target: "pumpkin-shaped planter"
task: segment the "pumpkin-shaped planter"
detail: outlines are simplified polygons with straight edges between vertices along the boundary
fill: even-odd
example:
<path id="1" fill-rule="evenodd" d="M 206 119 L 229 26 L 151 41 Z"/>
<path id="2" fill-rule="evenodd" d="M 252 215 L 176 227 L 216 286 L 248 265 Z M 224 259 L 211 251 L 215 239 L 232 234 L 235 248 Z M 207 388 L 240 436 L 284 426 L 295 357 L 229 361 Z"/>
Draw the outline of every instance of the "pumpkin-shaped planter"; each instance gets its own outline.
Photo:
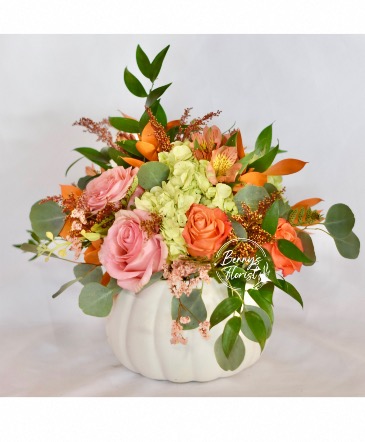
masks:
<path id="1" fill-rule="evenodd" d="M 244 359 L 237 369 L 231 370 L 227 367 L 222 368 L 217 361 L 221 356 L 218 343 L 228 318 L 218 324 L 210 330 L 208 339 L 203 339 L 197 329 L 184 330 L 183 334 L 187 341 L 186 345 L 171 343 L 172 305 L 172 296 L 166 281 L 160 280 L 137 294 L 124 290 L 115 298 L 111 313 L 108 318 L 106 329 L 109 342 L 116 356 L 123 365 L 131 370 L 149 378 L 161 380 L 168 380 L 173 382 L 208 381 L 233 375 L 250 366 L 258 360 L 261 354 L 261 347 L 253 338 L 248 340 L 249 333 L 240 331 L 239 336 L 242 340 L 244 349 Z M 208 319 L 213 311 L 220 302 L 227 298 L 227 287 L 211 279 L 210 284 L 204 284 L 201 294 L 202 299 L 205 305 Z M 258 310 L 255 303 L 246 292 L 245 297 L 245 305 L 252 311 Z M 267 326 L 272 329 L 269 320 Z M 236 357 L 232 353 L 231 358 Z"/>

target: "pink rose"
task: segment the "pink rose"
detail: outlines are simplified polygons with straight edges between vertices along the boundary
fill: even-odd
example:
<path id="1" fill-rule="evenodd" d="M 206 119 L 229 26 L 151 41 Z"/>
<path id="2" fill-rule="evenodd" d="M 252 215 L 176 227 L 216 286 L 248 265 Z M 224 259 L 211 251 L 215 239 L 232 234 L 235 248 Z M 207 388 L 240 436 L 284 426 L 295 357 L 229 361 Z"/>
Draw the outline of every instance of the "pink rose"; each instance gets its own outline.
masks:
<path id="1" fill-rule="evenodd" d="M 276 270 L 281 270 L 284 277 L 291 274 L 295 271 L 300 271 L 302 264 L 301 262 L 294 261 L 290 259 L 285 256 L 279 251 L 277 243 L 268 243 L 263 245 L 269 252 L 273 260 Z M 285 239 L 291 242 L 295 245 L 303 252 L 303 246 L 301 241 L 297 234 L 296 230 L 293 228 L 289 222 L 282 218 L 279 218 L 279 223 L 275 235 L 275 239 Z"/>
<path id="2" fill-rule="evenodd" d="M 143 227 L 142 221 L 149 220 L 150 216 L 148 212 L 140 210 L 120 210 L 116 215 L 115 222 L 109 230 L 99 253 L 99 257 L 100 261 L 110 275 L 117 280 L 119 286 L 136 293 L 150 280 L 152 274 L 161 270 L 163 265 L 166 261 L 168 250 L 160 234 L 147 234 Z"/>
<path id="3" fill-rule="evenodd" d="M 102 210 L 109 202 L 114 203 L 118 203 L 127 193 L 139 169 L 130 167 L 126 169 L 122 166 L 118 166 L 104 172 L 98 177 L 89 182 L 86 187 L 85 192 L 86 200 L 92 212 L 96 212 Z"/>

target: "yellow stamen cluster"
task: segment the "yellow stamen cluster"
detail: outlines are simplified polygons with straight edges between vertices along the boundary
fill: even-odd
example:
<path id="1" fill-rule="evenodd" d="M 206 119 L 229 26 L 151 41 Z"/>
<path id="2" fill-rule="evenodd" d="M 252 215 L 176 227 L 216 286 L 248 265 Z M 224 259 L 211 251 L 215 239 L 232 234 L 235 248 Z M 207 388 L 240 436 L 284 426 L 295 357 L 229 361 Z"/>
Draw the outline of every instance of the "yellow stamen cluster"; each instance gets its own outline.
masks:
<path id="1" fill-rule="evenodd" d="M 234 163 L 223 153 L 223 154 L 216 155 L 218 156 L 214 159 L 213 163 L 213 167 L 215 171 L 217 176 L 224 176 L 230 167 L 232 167 Z"/>

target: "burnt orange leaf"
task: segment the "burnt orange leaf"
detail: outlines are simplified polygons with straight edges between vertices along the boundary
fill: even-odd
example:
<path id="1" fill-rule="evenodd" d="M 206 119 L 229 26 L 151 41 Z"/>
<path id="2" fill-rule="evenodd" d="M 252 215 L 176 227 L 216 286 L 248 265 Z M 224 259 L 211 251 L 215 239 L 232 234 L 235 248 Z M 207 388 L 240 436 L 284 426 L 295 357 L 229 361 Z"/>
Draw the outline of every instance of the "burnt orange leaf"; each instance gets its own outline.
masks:
<path id="1" fill-rule="evenodd" d="M 136 149 L 146 158 L 150 161 L 158 161 L 158 155 L 156 149 L 156 147 L 152 144 L 148 142 L 142 141 L 138 141 L 136 144 Z"/>
<path id="2" fill-rule="evenodd" d="M 61 183 L 60 188 L 61 186 L 61 192 L 62 196 L 64 199 L 69 198 L 72 193 L 75 197 L 79 197 L 82 193 L 82 190 L 74 186 L 70 185 L 62 185 Z"/>
<path id="3" fill-rule="evenodd" d="M 109 272 L 105 272 L 102 277 L 101 281 L 100 282 L 101 285 L 106 286 L 107 286 L 111 279 L 110 275 L 107 273 Z"/>
<path id="4" fill-rule="evenodd" d="M 72 222 L 68 217 L 65 222 L 63 227 L 58 236 L 62 237 L 64 240 L 69 235 L 71 228 Z"/>
<path id="5" fill-rule="evenodd" d="M 170 130 L 172 128 L 180 125 L 180 120 L 173 120 L 169 122 L 168 122 L 166 126 L 166 131 Z"/>
<path id="6" fill-rule="evenodd" d="M 242 140 L 242 138 L 240 130 L 238 130 L 237 133 L 237 150 L 238 158 L 240 159 L 244 157 L 245 155 L 244 148 Z"/>
<path id="7" fill-rule="evenodd" d="M 297 203 L 290 208 L 295 209 L 299 207 L 303 207 L 308 208 L 313 206 L 323 201 L 321 198 L 310 198 L 301 201 Z"/>
<path id="8" fill-rule="evenodd" d="M 144 128 L 141 135 L 141 141 L 149 143 L 155 146 L 156 147 L 158 146 L 158 142 L 155 135 L 155 132 L 151 123 L 152 122 L 148 122 Z"/>
<path id="9" fill-rule="evenodd" d="M 250 184 L 258 186 L 263 186 L 267 181 L 267 177 L 264 173 L 256 172 L 249 172 L 247 173 L 242 175 L 238 180 L 247 184 Z"/>
<path id="10" fill-rule="evenodd" d="M 128 164 L 133 167 L 140 167 L 144 164 L 145 164 L 144 162 L 137 159 L 127 157 L 123 157 L 123 160 Z"/>
<path id="11" fill-rule="evenodd" d="M 284 159 L 273 165 L 267 170 L 264 173 L 269 176 L 276 176 L 287 175 L 295 173 L 301 170 L 301 169 L 308 163 L 303 161 L 295 159 Z"/>
<path id="12" fill-rule="evenodd" d="M 97 265 L 101 265 L 98 255 L 101 246 L 102 240 L 100 239 L 95 241 L 91 242 L 91 245 L 85 250 L 84 255 L 84 259 L 86 263 L 91 264 Z"/>

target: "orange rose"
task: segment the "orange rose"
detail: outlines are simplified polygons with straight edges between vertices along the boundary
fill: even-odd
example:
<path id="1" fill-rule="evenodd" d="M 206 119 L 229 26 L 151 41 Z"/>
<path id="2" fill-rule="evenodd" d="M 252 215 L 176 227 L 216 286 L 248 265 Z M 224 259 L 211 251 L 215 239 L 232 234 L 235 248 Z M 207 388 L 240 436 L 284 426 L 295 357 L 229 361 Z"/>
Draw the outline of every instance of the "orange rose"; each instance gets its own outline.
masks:
<path id="1" fill-rule="evenodd" d="M 276 270 L 281 270 L 284 277 L 291 274 L 295 271 L 300 271 L 302 264 L 301 262 L 294 261 L 285 256 L 279 251 L 277 243 L 269 243 L 262 245 L 270 254 L 273 260 Z M 301 241 L 297 234 L 296 230 L 293 228 L 289 222 L 282 218 L 279 218 L 279 223 L 275 235 L 275 239 L 285 239 L 291 242 L 295 245 L 303 252 L 303 246 Z"/>
<path id="2" fill-rule="evenodd" d="M 187 245 L 187 249 L 190 255 L 194 257 L 207 257 L 209 260 L 219 250 L 232 230 L 232 226 L 226 214 L 218 208 L 212 209 L 200 204 L 193 204 L 187 213 L 188 220 L 182 235 Z"/>

